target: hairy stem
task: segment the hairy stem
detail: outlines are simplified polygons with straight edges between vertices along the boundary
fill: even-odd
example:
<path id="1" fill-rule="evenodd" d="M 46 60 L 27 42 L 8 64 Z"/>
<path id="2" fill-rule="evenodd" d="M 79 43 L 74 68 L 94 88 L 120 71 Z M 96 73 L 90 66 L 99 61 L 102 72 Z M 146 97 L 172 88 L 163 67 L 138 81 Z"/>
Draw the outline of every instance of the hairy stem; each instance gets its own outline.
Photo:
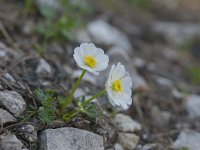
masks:
<path id="1" fill-rule="evenodd" d="M 86 70 L 83 70 L 83 71 L 76 83 L 75 86 L 69 96 L 65 101 L 61 108 L 61 114 L 62 116 L 64 112 L 68 103 L 71 103 L 72 98 L 74 94 L 74 93 L 79 85 L 82 79 L 86 72 Z"/>
<path id="2" fill-rule="evenodd" d="M 96 98 L 101 97 L 99 96 L 103 95 L 107 93 L 106 90 L 104 90 L 100 92 L 90 98 L 84 102 L 83 101 L 82 107 L 84 107 L 88 104 L 93 100 Z"/>

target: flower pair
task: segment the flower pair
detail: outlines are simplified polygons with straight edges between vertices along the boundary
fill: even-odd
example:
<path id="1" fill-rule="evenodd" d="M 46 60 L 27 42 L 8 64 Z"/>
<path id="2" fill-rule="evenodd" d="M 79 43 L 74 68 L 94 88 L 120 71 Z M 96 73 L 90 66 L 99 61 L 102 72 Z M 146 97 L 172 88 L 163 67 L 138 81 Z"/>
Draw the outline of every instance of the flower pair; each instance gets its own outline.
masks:
<path id="1" fill-rule="evenodd" d="M 112 67 L 107 81 L 105 85 L 109 101 L 113 105 L 121 106 L 125 109 L 129 108 L 128 107 L 132 102 L 131 93 L 132 83 L 131 79 L 129 75 L 125 70 L 125 67 L 120 63 L 119 63 L 115 66 L 114 64 Z M 105 55 L 103 50 L 99 48 L 97 48 L 94 44 L 90 43 L 84 43 L 80 45 L 80 47 L 75 48 L 74 53 L 74 58 L 78 66 L 87 71 L 95 75 L 99 75 L 99 72 L 105 70 L 108 66 L 109 59 L 107 55 Z"/>

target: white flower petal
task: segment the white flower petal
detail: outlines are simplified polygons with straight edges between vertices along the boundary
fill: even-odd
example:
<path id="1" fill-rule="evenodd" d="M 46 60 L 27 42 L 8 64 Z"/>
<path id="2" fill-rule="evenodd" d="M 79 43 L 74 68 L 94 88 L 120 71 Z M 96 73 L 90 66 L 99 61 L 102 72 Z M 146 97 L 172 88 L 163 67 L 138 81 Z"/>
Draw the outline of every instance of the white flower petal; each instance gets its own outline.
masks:
<path id="1" fill-rule="evenodd" d="M 107 55 L 103 55 L 105 56 L 102 56 L 102 61 L 97 61 L 97 66 L 93 69 L 96 71 L 100 71 L 105 70 L 108 66 L 109 59 Z"/>
<path id="2" fill-rule="evenodd" d="M 113 72 L 113 74 L 112 81 L 117 80 L 118 80 L 123 77 L 126 73 L 125 71 L 125 67 L 120 63 L 119 62 Z"/>
<path id="3" fill-rule="evenodd" d="M 100 74 L 99 73 L 99 71 L 101 71 L 107 68 L 109 60 L 108 56 L 104 54 L 104 51 L 102 49 L 98 48 L 97 49 L 93 43 L 82 43 L 80 46 L 80 47 L 75 48 L 74 53 L 74 58 L 78 66 L 82 68 L 83 69 L 85 69 L 90 72 L 96 75 Z M 96 62 L 96 66 L 92 67 L 89 66 L 85 64 L 85 60 L 83 59 L 87 56 L 92 56 Z"/>
<path id="4" fill-rule="evenodd" d="M 129 75 L 128 74 L 121 79 L 123 86 L 130 87 L 132 87 L 132 81 Z"/>
<path id="5" fill-rule="evenodd" d="M 76 54 L 75 52 L 73 56 L 76 62 L 79 66 L 82 65 L 84 65 L 84 61 L 83 58 L 80 53 L 77 52 Z"/>
<path id="6" fill-rule="evenodd" d="M 125 70 L 124 66 L 119 63 L 118 64 L 115 68 L 115 65 L 112 66 L 108 79 L 106 85 L 106 89 L 108 94 L 108 98 L 111 104 L 115 106 L 115 105 L 120 106 L 121 106 L 125 109 L 127 109 L 130 104 L 131 106 L 132 100 L 131 96 L 132 92 L 131 87 L 132 87 L 132 83 L 131 79 L 128 74 Z M 113 82 L 117 81 L 115 80 L 120 80 L 122 84 L 123 90 L 124 91 L 114 91 L 114 89 L 112 89 Z"/>

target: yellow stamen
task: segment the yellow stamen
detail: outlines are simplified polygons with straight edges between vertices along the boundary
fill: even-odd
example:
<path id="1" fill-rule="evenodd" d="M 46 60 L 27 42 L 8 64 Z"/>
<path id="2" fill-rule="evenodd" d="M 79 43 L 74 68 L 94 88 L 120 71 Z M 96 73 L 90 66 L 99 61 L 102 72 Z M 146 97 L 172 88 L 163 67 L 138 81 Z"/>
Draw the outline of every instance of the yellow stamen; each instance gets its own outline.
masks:
<path id="1" fill-rule="evenodd" d="M 112 89 L 117 92 L 122 92 L 123 91 L 122 82 L 119 80 L 115 80 L 117 81 L 114 81 L 112 85 Z"/>
<path id="2" fill-rule="evenodd" d="M 96 61 L 93 56 L 85 56 L 84 59 L 85 64 L 90 67 L 93 68 L 96 66 Z"/>

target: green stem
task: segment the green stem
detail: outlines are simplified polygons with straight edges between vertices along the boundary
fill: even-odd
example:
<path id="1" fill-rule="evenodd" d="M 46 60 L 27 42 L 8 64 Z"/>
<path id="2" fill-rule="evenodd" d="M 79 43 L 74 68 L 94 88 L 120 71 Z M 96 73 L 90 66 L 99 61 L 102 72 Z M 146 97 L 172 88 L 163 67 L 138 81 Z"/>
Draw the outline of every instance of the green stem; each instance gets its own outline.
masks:
<path id="1" fill-rule="evenodd" d="M 78 108 L 78 110 L 76 109 L 72 111 L 70 115 L 69 114 L 65 114 L 70 116 L 67 117 L 68 118 L 64 118 L 67 116 L 64 115 L 63 118 L 65 121 L 69 121 L 70 120 L 81 112 Z"/>
<path id="2" fill-rule="evenodd" d="M 107 92 L 108 91 L 104 90 L 100 92 L 90 98 L 84 102 L 83 101 L 82 107 L 84 107 L 88 104 L 93 100 L 96 98 L 101 96 L 102 95 L 106 94 Z"/>
<path id="3" fill-rule="evenodd" d="M 71 103 L 71 100 L 74 94 L 74 93 L 79 85 L 82 79 L 86 72 L 86 70 L 83 70 L 83 71 L 76 83 L 75 86 L 69 96 L 65 101 L 63 105 L 62 104 L 61 112 L 61 116 L 63 114 L 67 105 L 67 104 Z"/>

